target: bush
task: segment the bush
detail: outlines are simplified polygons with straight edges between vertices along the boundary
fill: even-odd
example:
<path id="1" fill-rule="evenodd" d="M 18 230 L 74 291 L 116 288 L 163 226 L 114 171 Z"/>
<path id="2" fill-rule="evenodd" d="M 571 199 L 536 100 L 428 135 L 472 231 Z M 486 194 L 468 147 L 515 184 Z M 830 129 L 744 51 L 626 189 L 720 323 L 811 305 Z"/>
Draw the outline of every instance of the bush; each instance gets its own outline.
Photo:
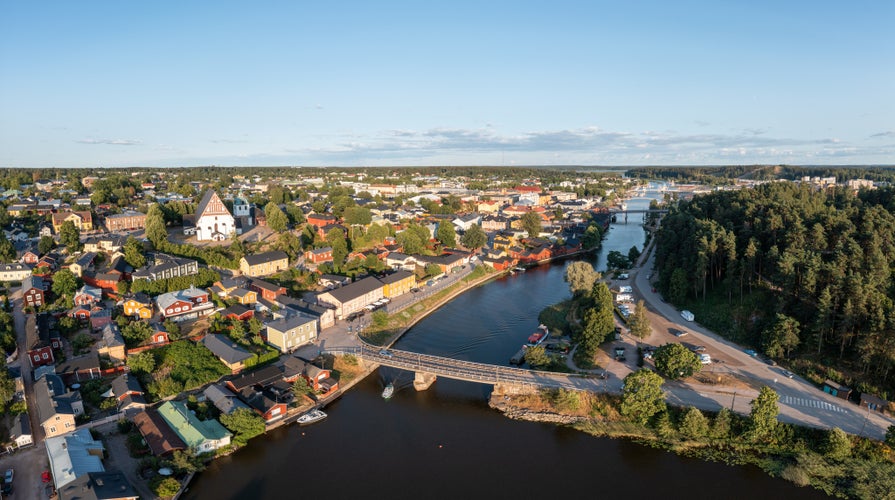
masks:
<path id="1" fill-rule="evenodd" d="M 133 427 L 133 423 L 129 420 L 123 418 L 118 420 L 117 425 L 118 431 L 121 433 L 128 433 Z"/>
<path id="2" fill-rule="evenodd" d="M 151 482 L 150 487 L 155 494 L 162 498 L 171 497 L 178 493 L 180 489 L 180 483 L 175 479 L 170 477 L 164 478 L 160 476 L 156 476 Z"/>
<path id="3" fill-rule="evenodd" d="M 781 473 L 782 478 L 795 484 L 801 487 L 807 486 L 810 482 L 810 478 L 804 469 L 796 465 L 790 464 Z"/>

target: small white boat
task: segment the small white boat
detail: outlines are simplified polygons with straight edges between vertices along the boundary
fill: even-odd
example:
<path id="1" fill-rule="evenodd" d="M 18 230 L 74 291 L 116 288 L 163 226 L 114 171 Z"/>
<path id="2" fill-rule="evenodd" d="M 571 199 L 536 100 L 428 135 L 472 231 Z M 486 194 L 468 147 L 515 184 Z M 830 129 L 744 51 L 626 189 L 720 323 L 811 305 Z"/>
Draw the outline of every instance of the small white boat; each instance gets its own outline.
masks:
<path id="1" fill-rule="evenodd" d="M 391 398 L 393 396 L 395 388 L 394 387 L 393 383 L 389 383 L 384 389 L 382 393 L 382 398 L 387 400 Z"/>
<path id="2" fill-rule="evenodd" d="M 527 270 L 523 267 L 519 266 L 520 267 L 515 267 L 515 271 L 520 272 L 524 272 Z"/>
<path id="3" fill-rule="evenodd" d="M 315 423 L 324 419 L 327 417 L 327 414 L 322 411 L 318 409 L 315 409 L 302 415 L 297 419 L 298 425 L 307 425 Z"/>

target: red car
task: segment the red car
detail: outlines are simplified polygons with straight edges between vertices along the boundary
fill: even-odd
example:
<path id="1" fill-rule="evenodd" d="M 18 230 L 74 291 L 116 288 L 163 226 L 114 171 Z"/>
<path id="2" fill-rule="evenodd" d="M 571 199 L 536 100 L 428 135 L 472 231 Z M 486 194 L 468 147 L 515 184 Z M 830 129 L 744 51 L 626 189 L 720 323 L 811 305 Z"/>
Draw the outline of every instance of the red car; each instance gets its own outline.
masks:
<path id="1" fill-rule="evenodd" d="M 41 477 L 43 483 L 49 483 L 51 480 L 50 474 L 49 470 L 46 470 L 42 472 Z"/>

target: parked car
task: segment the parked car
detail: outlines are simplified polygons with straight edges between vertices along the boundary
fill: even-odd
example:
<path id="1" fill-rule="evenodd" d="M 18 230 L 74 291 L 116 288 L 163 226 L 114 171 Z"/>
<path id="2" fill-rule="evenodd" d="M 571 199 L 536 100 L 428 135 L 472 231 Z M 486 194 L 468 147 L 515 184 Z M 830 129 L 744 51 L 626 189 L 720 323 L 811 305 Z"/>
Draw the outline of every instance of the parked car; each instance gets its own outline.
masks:
<path id="1" fill-rule="evenodd" d="M 785 377 L 789 378 L 793 378 L 794 376 L 795 375 L 791 372 L 787 370 L 782 370 L 781 372 Z"/>
<path id="2" fill-rule="evenodd" d="M 4 481 L 7 483 L 12 483 L 14 478 L 14 470 L 15 469 L 11 468 L 5 471 Z"/>
<path id="3" fill-rule="evenodd" d="M 50 471 L 48 470 L 44 470 L 41 475 L 41 479 L 43 483 L 49 483 L 51 480 Z"/>
<path id="4" fill-rule="evenodd" d="M 694 321 L 694 317 L 693 313 L 687 310 L 683 310 L 682 312 L 681 310 L 681 317 L 687 321 Z"/>
<path id="5" fill-rule="evenodd" d="M 688 332 L 681 330 L 672 328 L 670 331 L 674 336 L 679 338 L 688 335 Z"/>
<path id="6" fill-rule="evenodd" d="M 710 355 L 705 353 L 701 353 L 703 354 L 699 354 L 700 362 L 703 364 L 709 364 L 713 361 L 712 360 Z"/>
<path id="7" fill-rule="evenodd" d="M 700 346 L 693 346 L 692 345 L 691 350 L 696 353 L 704 352 L 706 349 L 706 347 L 704 346 L 698 345 Z"/>

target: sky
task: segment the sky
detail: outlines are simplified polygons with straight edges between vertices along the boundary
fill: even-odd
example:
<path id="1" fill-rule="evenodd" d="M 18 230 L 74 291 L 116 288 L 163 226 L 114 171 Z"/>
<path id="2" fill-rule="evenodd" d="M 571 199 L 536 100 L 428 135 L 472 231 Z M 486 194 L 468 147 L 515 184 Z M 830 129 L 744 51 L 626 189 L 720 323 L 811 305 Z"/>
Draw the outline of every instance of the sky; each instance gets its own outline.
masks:
<path id="1" fill-rule="evenodd" d="M 572 165 L 895 164 L 895 1 L 698 1 L 369 1 L 283 2 L 173 1 L 133 2 L 93 1 L 0 2 L 0 167 L 96 167 L 231 165 L 359 166 L 452 165 Z"/>

